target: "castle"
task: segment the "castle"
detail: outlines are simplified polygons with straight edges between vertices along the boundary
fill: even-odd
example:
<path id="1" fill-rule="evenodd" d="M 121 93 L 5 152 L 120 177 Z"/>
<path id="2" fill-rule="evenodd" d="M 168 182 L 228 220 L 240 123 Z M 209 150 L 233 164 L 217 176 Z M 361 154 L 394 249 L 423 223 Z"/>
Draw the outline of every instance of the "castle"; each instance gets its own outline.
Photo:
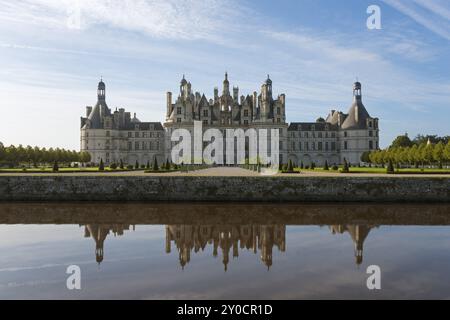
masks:
<path id="1" fill-rule="evenodd" d="M 347 113 L 332 109 L 325 119 L 321 117 L 314 122 L 298 122 L 287 124 L 286 119 L 286 96 L 283 94 L 273 97 L 272 82 L 269 75 L 261 86 L 259 94 L 255 91 L 250 95 L 239 95 L 239 87 L 233 87 L 231 91 L 227 73 L 226 72 L 220 96 L 217 86 L 214 90 L 214 97 L 208 100 L 205 95 L 192 91 L 192 84 L 182 77 L 177 98 L 174 101 L 172 92 L 167 92 L 166 118 L 164 123 L 156 122 L 142 122 L 135 116 L 121 108 L 112 112 L 106 103 L 106 87 L 102 79 L 98 85 L 96 106 L 86 106 L 86 116 L 81 118 L 81 151 L 89 152 L 93 163 L 98 163 L 102 160 L 106 164 L 122 162 L 130 164 L 146 164 L 156 158 L 159 164 L 171 159 L 171 149 L 177 142 L 171 141 L 172 132 L 177 129 L 194 130 L 194 121 L 201 121 L 203 129 L 215 128 L 223 132 L 227 129 L 275 129 L 279 131 L 279 151 L 280 163 L 287 163 L 290 159 L 296 165 L 304 164 L 322 166 L 327 161 L 329 165 L 342 163 L 344 159 L 353 164 L 361 163 L 361 154 L 367 151 L 379 149 L 379 135 L 378 118 L 372 118 L 362 103 L 361 82 L 356 82 L 353 86 L 353 101 Z M 208 144 L 204 142 L 203 149 Z"/>

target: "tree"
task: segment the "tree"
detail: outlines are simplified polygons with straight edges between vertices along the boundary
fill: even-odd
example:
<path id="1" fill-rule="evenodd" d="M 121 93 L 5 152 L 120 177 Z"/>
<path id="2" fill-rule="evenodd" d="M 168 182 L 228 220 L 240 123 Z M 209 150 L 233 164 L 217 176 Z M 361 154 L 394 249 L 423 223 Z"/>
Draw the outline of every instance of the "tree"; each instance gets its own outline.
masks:
<path id="1" fill-rule="evenodd" d="M 344 163 L 343 168 L 341 172 L 344 173 L 349 173 L 349 168 L 348 163 L 345 157 L 344 159 Z"/>
<path id="2" fill-rule="evenodd" d="M 389 160 L 388 165 L 386 171 L 388 174 L 392 174 L 394 173 L 394 169 L 392 160 Z"/>
<path id="3" fill-rule="evenodd" d="M 293 173 L 294 171 L 293 164 L 291 159 L 289 159 L 288 163 L 287 172 L 289 173 Z"/>
<path id="4" fill-rule="evenodd" d="M 52 172 L 58 172 L 59 170 L 58 162 L 55 160 L 53 166 L 52 170 L 54 171 Z"/>
<path id="5" fill-rule="evenodd" d="M 139 169 L 139 162 L 136 160 L 135 164 L 135 168 L 136 170 Z"/>
<path id="6" fill-rule="evenodd" d="M 149 159 L 146 164 L 146 165 L 145 169 L 148 170 L 150 170 L 150 166 Z"/>
<path id="7" fill-rule="evenodd" d="M 300 168 L 303 169 L 304 169 L 304 164 L 302 160 L 301 163 Z"/>
<path id="8" fill-rule="evenodd" d="M 367 151 L 365 152 L 361 155 L 360 160 L 365 163 L 369 163 L 371 162 L 370 157 L 370 151 Z"/>
<path id="9" fill-rule="evenodd" d="M 122 171 L 124 168 L 124 164 L 122 159 L 120 159 L 120 163 L 119 167 Z"/>
<path id="10" fill-rule="evenodd" d="M 327 170 L 329 170 L 329 166 L 327 160 L 325 160 L 325 162 L 323 170 L 329 171 Z"/>
<path id="11" fill-rule="evenodd" d="M 437 162 L 440 170 L 441 168 L 442 170 L 443 163 L 445 160 L 445 147 L 441 140 L 439 143 L 435 145 L 433 152 L 433 160 Z"/>
<path id="12" fill-rule="evenodd" d="M 158 171 L 159 169 L 157 159 L 158 158 L 154 157 L 153 165 L 152 167 L 153 171 Z"/>
<path id="13" fill-rule="evenodd" d="M 165 168 L 168 172 L 171 168 L 171 166 L 168 157 L 166 160 Z"/>
<path id="14" fill-rule="evenodd" d="M 396 138 L 392 143 L 390 147 L 391 148 L 407 147 L 411 147 L 413 144 L 413 143 L 410 139 L 406 133 L 405 135 L 401 135 Z"/>
<path id="15" fill-rule="evenodd" d="M 0 141 L 0 164 L 1 162 L 6 160 L 6 150 L 3 144 Z"/>
<path id="16" fill-rule="evenodd" d="M 444 150 L 445 160 L 446 162 L 450 162 L 450 140 L 446 145 Z"/>
<path id="17" fill-rule="evenodd" d="M 100 171 L 104 171 L 104 163 L 102 158 L 101 158 L 98 170 Z"/>

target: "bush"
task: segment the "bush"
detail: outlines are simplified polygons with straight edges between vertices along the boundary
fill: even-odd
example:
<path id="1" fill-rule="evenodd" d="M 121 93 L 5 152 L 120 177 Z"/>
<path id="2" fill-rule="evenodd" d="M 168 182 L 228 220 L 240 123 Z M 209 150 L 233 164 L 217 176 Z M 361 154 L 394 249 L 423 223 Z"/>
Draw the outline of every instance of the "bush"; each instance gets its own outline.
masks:
<path id="1" fill-rule="evenodd" d="M 117 164 L 116 163 L 112 163 L 110 166 L 110 169 L 115 170 L 117 169 Z"/>
<path id="2" fill-rule="evenodd" d="M 141 165 L 140 167 L 141 169 L 145 169 L 146 167 L 146 165 Z"/>
<path id="3" fill-rule="evenodd" d="M 122 159 L 120 159 L 119 169 L 120 168 L 122 171 L 124 168 L 124 164 Z"/>
<path id="4" fill-rule="evenodd" d="M 139 169 L 140 165 L 139 167 L 139 163 L 136 159 L 135 165 L 135 169 Z"/>
<path id="5" fill-rule="evenodd" d="M 158 171 L 159 169 L 157 159 L 155 156 L 152 168 L 153 171 Z"/>
<path id="6" fill-rule="evenodd" d="M 332 167 L 332 170 L 337 171 L 339 169 L 337 165 L 335 163 Z"/>
<path id="7" fill-rule="evenodd" d="M 311 168 L 313 171 L 316 167 L 315 162 L 312 162 L 311 164 Z"/>
<path id="8" fill-rule="evenodd" d="M 287 172 L 289 173 L 293 173 L 294 171 L 294 169 L 293 164 L 291 158 L 288 163 Z"/>
<path id="9" fill-rule="evenodd" d="M 329 169 L 328 163 L 326 159 L 324 166 L 323 170 L 324 170 L 328 171 Z"/>
<path id="10" fill-rule="evenodd" d="M 344 165 L 341 171 L 343 173 L 349 173 L 349 165 L 345 157 L 344 159 Z"/>
<path id="11" fill-rule="evenodd" d="M 300 167 L 302 169 L 304 169 L 304 165 L 302 160 Z"/>
<path id="12" fill-rule="evenodd" d="M 134 169 L 133 165 L 127 165 L 127 169 L 129 170 L 133 170 Z"/>
<path id="13" fill-rule="evenodd" d="M 104 171 L 104 166 L 103 159 L 101 158 L 98 170 L 100 171 Z"/>
<path id="14" fill-rule="evenodd" d="M 56 160 L 53 165 L 52 171 L 54 172 L 58 172 L 59 170 L 58 162 Z"/>

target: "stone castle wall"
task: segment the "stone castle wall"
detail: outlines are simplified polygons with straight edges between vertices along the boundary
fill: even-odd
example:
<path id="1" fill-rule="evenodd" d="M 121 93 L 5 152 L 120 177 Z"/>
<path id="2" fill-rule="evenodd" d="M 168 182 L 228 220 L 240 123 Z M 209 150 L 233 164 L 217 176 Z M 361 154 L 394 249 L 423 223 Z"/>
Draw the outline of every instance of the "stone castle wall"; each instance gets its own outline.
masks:
<path id="1" fill-rule="evenodd" d="M 234 202 L 307 202 L 450 202 L 450 178 L 442 177 L 244 177 L 216 177 L 132 176 L 121 177 L 115 176 L 0 176 L 0 201 L 170 201 L 211 201 Z"/>

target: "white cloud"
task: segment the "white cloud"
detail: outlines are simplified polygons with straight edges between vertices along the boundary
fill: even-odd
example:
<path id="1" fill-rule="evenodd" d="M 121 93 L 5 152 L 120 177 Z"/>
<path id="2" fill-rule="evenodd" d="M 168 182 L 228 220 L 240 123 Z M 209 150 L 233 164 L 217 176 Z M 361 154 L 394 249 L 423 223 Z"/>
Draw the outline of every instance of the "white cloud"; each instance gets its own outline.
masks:
<path id="1" fill-rule="evenodd" d="M 104 25 L 125 30 L 141 32 L 147 35 L 159 38 L 180 39 L 214 39 L 220 37 L 221 31 L 233 29 L 233 20 L 239 13 L 234 2 L 222 0 L 111 0 L 107 1 L 91 0 L 33 0 L 15 1 L 1 0 L 2 13 L 0 15 L 3 21 L 38 24 L 53 28 L 57 27 L 62 28 L 73 27 L 74 15 L 80 12 L 81 29 L 88 29 L 95 25 Z"/>
<path id="2" fill-rule="evenodd" d="M 383 1 L 403 14 L 409 17 L 429 30 L 438 35 L 450 41 L 450 19 L 450 11 L 442 2 L 434 0 L 416 0 L 412 1 L 408 0 L 383 0 Z"/>

